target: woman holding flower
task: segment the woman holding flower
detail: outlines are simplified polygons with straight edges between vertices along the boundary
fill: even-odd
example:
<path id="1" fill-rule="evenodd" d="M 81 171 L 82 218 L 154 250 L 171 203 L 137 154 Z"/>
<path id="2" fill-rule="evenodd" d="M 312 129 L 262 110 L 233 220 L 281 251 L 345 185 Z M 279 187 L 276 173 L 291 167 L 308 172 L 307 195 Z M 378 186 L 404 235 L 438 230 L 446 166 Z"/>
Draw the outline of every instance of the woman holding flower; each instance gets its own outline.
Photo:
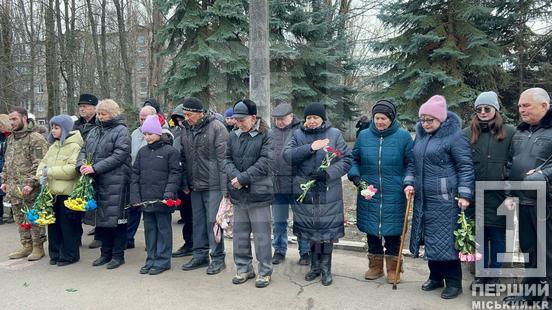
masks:
<path id="1" fill-rule="evenodd" d="M 127 219 L 124 208 L 129 202 L 130 161 L 131 161 L 130 150 L 131 141 L 129 132 L 123 119 L 120 108 L 116 102 L 110 99 L 106 99 L 99 102 L 96 108 L 97 121 L 98 125 L 89 132 L 84 146 L 81 150 L 77 166 L 81 174 L 93 176 L 97 207 L 95 211 L 96 215 L 96 234 L 102 243 L 101 248 L 101 256 L 93 262 L 92 266 L 99 266 L 107 264 L 107 269 L 114 269 L 124 264 L 124 252 L 126 244 Z"/>
<path id="2" fill-rule="evenodd" d="M 404 190 L 406 195 L 414 195 L 414 204 L 410 245 L 410 250 L 416 258 L 419 254 L 419 246 L 425 244 L 425 257 L 428 261 L 430 272 L 429 278 L 422 286 L 422 290 L 431 291 L 444 286 L 443 279 L 446 283 L 446 287 L 441 294 L 442 299 L 449 299 L 457 297 L 462 291 L 461 281 L 462 273 L 458 253 L 455 247 L 455 238 L 454 231 L 457 227 L 458 213 L 469 206 L 473 195 L 475 179 L 470 145 L 468 140 L 462 131 L 460 118 L 454 113 L 447 110 L 446 99 L 442 96 L 437 95 L 432 97 L 420 107 L 419 114 L 420 119 L 416 127 L 416 136 L 413 149 L 414 161 L 409 165 L 405 181 L 406 186 Z"/>
<path id="3" fill-rule="evenodd" d="M 283 153 L 284 159 L 291 164 L 295 173 L 293 182 L 294 192 L 298 198 L 297 203 L 293 208 L 294 217 L 293 232 L 301 239 L 310 240 L 311 260 L 311 268 L 304 278 L 308 281 L 312 281 L 322 274 L 322 285 L 328 285 L 332 284 L 331 262 L 333 243 L 344 236 L 344 222 L 343 199 L 341 177 L 347 173 L 352 164 L 352 157 L 341 132 L 327 120 L 324 106 L 319 103 L 311 103 L 304 110 L 305 123 L 293 133 Z"/>
<path id="4" fill-rule="evenodd" d="M 48 138 L 50 146 L 44 158 L 40 162 L 36 174 L 40 178 L 42 187 L 47 186 L 53 199 L 53 208 L 56 222 L 47 226 L 48 234 L 48 248 L 50 259 L 50 265 L 65 266 L 77 262 L 80 258 L 79 249 L 81 237 L 83 232 L 81 224 L 82 213 L 68 209 L 64 205 L 78 178 L 78 174 L 75 168 L 79 153 L 83 144 L 83 140 L 78 130 L 72 131 L 73 121 L 70 116 L 61 114 L 53 117 L 50 121 L 51 129 Z M 48 194 L 42 200 L 50 200 Z M 47 201 L 39 202 L 47 205 Z"/>
<path id="5" fill-rule="evenodd" d="M 364 197 L 360 189 L 357 198 L 357 225 L 360 231 L 367 232 L 369 268 L 365 275 L 365 279 L 372 280 L 380 278 L 384 275 L 384 257 L 387 271 L 387 281 L 394 284 L 396 267 L 399 253 L 400 241 L 405 213 L 405 200 L 403 192 L 403 185 L 405 172 L 412 158 L 412 152 L 413 140 L 408 132 L 400 127 L 396 117 L 396 109 L 394 104 L 387 100 L 380 100 L 372 107 L 372 121 L 368 129 L 360 132 L 352 152 L 354 161 L 348 177 L 357 187 L 362 188 L 363 183 L 373 185 L 377 190 L 373 197 Z"/>

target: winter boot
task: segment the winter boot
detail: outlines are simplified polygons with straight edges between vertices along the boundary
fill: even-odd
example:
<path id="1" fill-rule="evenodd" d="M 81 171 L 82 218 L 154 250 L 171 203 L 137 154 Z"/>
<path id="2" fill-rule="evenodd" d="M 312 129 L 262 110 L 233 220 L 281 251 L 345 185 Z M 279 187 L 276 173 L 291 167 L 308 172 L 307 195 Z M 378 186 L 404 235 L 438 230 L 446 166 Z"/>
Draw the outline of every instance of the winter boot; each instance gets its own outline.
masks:
<path id="1" fill-rule="evenodd" d="M 310 270 L 305 276 L 305 280 L 308 281 L 312 281 L 316 279 L 321 273 L 320 258 L 320 248 L 321 244 L 319 243 L 311 243 L 310 250 Z"/>
<path id="2" fill-rule="evenodd" d="M 395 275 L 398 261 L 398 256 L 385 255 L 385 260 L 387 275 L 387 279 L 388 283 L 393 284 L 395 279 Z M 397 276 L 396 283 L 400 283 L 400 272 L 402 272 L 402 260 L 400 268 L 399 273 Z"/>
<path id="3" fill-rule="evenodd" d="M 322 252 L 320 256 L 320 266 L 322 275 L 322 279 L 321 281 L 323 286 L 328 286 L 332 284 L 333 280 L 331 272 L 332 255 L 333 249 L 333 243 L 322 243 Z"/>
<path id="4" fill-rule="evenodd" d="M 30 255 L 33 249 L 31 243 L 22 243 L 22 244 L 21 248 L 9 254 L 8 257 L 11 259 L 17 259 L 26 257 Z"/>
<path id="5" fill-rule="evenodd" d="M 365 273 L 364 277 L 368 280 L 374 280 L 379 278 L 383 276 L 384 275 L 383 268 L 383 264 L 384 255 L 380 254 L 368 254 L 369 264 L 369 268 Z"/>
<path id="6" fill-rule="evenodd" d="M 32 253 L 26 258 L 30 261 L 36 261 L 40 259 L 45 256 L 44 247 L 43 248 L 43 243 L 36 243 L 38 244 L 33 244 L 32 249 Z"/>

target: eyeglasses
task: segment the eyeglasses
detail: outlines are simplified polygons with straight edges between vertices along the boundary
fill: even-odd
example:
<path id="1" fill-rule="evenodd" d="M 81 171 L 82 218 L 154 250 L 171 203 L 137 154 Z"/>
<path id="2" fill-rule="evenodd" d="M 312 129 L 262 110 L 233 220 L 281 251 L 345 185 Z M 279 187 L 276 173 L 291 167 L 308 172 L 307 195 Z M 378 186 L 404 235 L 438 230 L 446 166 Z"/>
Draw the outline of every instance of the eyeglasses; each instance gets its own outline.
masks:
<path id="1" fill-rule="evenodd" d="M 422 124 L 427 123 L 429 125 L 433 124 L 433 123 L 435 119 L 430 118 L 426 118 L 424 119 L 420 118 L 419 121 Z"/>
<path id="2" fill-rule="evenodd" d="M 475 109 L 476 113 L 490 113 L 492 110 L 492 108 L 490 107 L 478 107 Z"/>

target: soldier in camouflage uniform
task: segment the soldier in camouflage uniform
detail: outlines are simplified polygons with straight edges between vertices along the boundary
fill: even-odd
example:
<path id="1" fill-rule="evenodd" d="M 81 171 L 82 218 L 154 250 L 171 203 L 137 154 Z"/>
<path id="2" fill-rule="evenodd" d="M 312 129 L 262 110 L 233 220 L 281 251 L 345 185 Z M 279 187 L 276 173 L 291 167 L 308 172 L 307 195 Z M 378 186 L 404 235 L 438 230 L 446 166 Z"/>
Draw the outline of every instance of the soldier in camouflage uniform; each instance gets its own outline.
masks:
<path id="1" fill-rule="evenodd" d="M 4 177 L 4 182 L 0 188 L 7 193 L 7 198 L 11 202 L 14 219 L 18 226 L 20 237 L 22 247 L 14 252 L 9 254 L 9 259 L 16 259 L 26 257 L 31 261 L 41 259 L 44 255 L 44 251 L 43 244 L 46 239 L 44 227 L 33 225 L 30 230 L 22 228 L 21 224 L 25 222 L 25 216 L 24 211 L 26 207 L 30 208 L 34 199 L 37 195 L 40 188 L 36 171 L 39 163 L 47 151 L 48 147 L 47 142 L 42 135 L 34 131 L 35 127 L 34 122 L 28 122 L 28 112 L 23 108 L 16 106 L 9 115 L 10 122 L 13 130 L 12 134 L 7 141 L 7 149 L 5 154 Z"/>

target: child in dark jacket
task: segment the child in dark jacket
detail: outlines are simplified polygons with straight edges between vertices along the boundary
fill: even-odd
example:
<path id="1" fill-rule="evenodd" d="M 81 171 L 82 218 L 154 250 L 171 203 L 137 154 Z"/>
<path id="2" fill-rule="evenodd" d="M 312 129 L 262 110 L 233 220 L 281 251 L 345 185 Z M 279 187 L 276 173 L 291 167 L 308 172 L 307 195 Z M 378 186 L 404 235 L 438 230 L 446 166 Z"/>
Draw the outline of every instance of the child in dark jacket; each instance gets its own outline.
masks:
<path id="1" fill-rule="evenodd" d="M 145 235 L 147 254 L 145 265 L 140 270 L 140 274 L 158 275 L 171 267 L 172 237 L 171 214 L 174 210 L 173 201 L 176 197 L 180 185 L 181 171 L 178 151 L 167 141 L 162 137 L 162 129 L 157 116 L 148 116 L 141 128 L 148 144 L 140 149 L 135 160 L 132 171 L 131 196 L 131 205 L 143 207 Z"/>

